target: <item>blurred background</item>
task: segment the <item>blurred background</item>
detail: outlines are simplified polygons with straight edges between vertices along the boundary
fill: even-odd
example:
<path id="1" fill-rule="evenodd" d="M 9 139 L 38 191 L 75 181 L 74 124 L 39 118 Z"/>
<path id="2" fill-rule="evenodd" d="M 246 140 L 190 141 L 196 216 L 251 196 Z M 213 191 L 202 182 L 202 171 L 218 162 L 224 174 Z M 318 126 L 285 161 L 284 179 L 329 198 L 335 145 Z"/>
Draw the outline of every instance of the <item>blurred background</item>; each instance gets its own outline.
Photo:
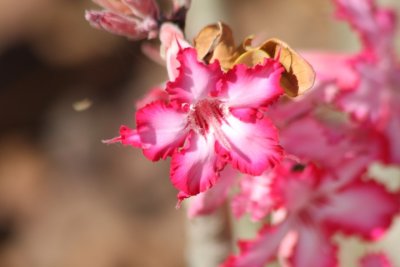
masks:
<path id="1" fill-rule="evenodd" d="M 121 123 L 133 127 L 134 103 L 150 88 L 166 80 L 166 69 L 141 55 L 140 44 L 91 28 L 84 18 L 84 9 L 98 8 L 88 0 L 0 0 L 0 267 L 176 267 L 185 266 L 184 250 L 185 244 L 185 214 L 183 209 L 175 210 L 176 192 L 168 180 L 168 162 L 151 163 L 143 157 L 141 151 L 116 145 L 103 145 L 101 140 L 116 136 Z M 247 35 L 260 33 L 266 37 L 278 37 L 299 50 L 319 50 L 358 51 L 358 41 L 345 24 L 334 20 L 332 2 L 327 0 L 193 0 L 187 23 L 187 34 L 190 41 L 205 24 L 221 20 L 231 25 L 238 42 Z M 355 266 L 355 259 L 364 252 L 356 240 L 349 240 L 341 254 L 347 266 Z M 400 227 L 394 227 L 379 247 L 386 247 L 392 259 L 400 252 L 393 242 L 400 237 Z M 400 12 L 400 3 L 396 0 L 380 1 L 397 8 Z M 164 0 L 160 4 L 167 6 L 168 1 Z"/>

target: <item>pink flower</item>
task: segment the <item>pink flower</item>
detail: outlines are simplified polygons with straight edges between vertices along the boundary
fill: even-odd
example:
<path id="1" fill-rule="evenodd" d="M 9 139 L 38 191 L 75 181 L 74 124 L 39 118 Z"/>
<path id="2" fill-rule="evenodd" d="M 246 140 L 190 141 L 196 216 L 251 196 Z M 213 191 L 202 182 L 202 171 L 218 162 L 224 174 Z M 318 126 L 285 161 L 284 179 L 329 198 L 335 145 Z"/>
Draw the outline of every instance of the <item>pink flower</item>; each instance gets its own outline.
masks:
<path id="1" fill-rule="evenodd" d="M 325 53 L 306 53 L 305 57 L 313 66 L 317 75 L 317 85 L 311 94 L 305 95 L 304 99 L 295 100 L 284 108 L 279 106 L 277 115 L 284 116 L 291 115 L 292 119 L 296 120 L 299 113 L 303 116 L 310 115 L 316 110 L 327 103 L 332 104 L 345 113 L 349 115 L 354 124 L 358 124 L 363 131 L 377 132 L 387 139 L 387 157 L 389 163 L 400 164 L 400 142 L 396 134 L 400 129 L 400 109 L 398 104 L 400 100 L 400 68 L 395 50 L 394 41 L 396 26 L 396 18 L 394 10 L 378 7 L 373 0 L 335 0 L 338 17 L 347 21 L 360 36 L 363 48 L 360 53 L 352 55 Z"/>
<path id="2" fill-rule="evenodd" d="M 229 257 L 222 267 L 261 267 L 277 258 L 283 251 L 288 259 L 281 258 L 290 262 L 289 266 L 298 267 L 330 267 L 337 266 L 337 249 L 331 238 L 337 231 L 346 234 L 357 235 L 369 240 L 380 237 L 390 225 L 392 219 L 399 210 L 398 202 L 395 196 L 387 192 L 384 187 L 372 181 L 364 182 L 361 178 L 359 170 L 344 168 L 335 174 L 317 167 L 313 164 L 301 165 L 286 160 L 284 163 L 276 167 L 268 179 L 272 179 L 271 191 L 276 202 L 287 215 L 280 221 L 271 225 L 264 226 L 255 239 L 250 241 L 239 241 L 240 255 Z"/>
<path id="3" fill-rule="evenodd" d="M 394 10 L 378 7 L 373 0 L 335 0 L 339 17 L 349 22 L 352 27 L 360 36 L 363 47 L 363 51 L 359 55 L 348 57 L 349 65 L 358 77 L 358 82 L 353 86 L 349 88 L 344 88 L 337 84 L 341 90 L 335 100 L 335 104 L 342 110 L 351 115 L 354 121 L 364 124 L 381 132 L 387 138 L 389 145 L 389 163 L 400 164 L 400 151 L 399 147 L 400 141 L 396 134 L 400 129 L 400 109 L 398 104 L 400 100 L 400 68 L 395 50 L 395 44 L 394 40 L 396 27 L 396 18 Z"/>
<path id="4" fill-rule="evenodd" d="M 137 133 L 140 138 L 141 147 L 145 156 L 150 160 L 155 161 L 171 156 L 171 169 L 170 173 L 172 184 L 181 191 L 179 195 L 180 199 L 194 195 L 205 191 L 215 184 L 226 163 L 230 163 L 234 168 L 242 172 L 254 175 L 259 175 L 279 161 L 282 156 L 282 150 L 278 143 L 278 136 L 277 131 L 268 118 L 261 112 L 280 96 L 283 92 L 279 84 L 281 74 L 283 69 L 279 63 L 271 59 L 266 59 L 264 63 L 248 69 L 245 65 L 238 65 L 224 74 L 218 62 L 208 65 L 198 62 L 195 49 L 187 48 L 178 52 L 178 60 L 180 64 L 178 77 L 173 82 L 168 82 L 166 90 L 169 95 L 169 101 L 155 101 L 138 110 L 136 116 Z"/>
<path id="5" fill-rule="evenodd" d="M 153 0 L 92 0 L 104 8 L 106 9 L 102 11 L 87 11 L 85 15 L 86 20 L 88 20 L 92 26 L 99 29 L 103 29 L 112 33 L 125 36 L 131 39 L 136 40 L 147 38 L 154 38 L 157 36 L 158 28 L 158 22 L 159 11 L 157 3 Z"/>

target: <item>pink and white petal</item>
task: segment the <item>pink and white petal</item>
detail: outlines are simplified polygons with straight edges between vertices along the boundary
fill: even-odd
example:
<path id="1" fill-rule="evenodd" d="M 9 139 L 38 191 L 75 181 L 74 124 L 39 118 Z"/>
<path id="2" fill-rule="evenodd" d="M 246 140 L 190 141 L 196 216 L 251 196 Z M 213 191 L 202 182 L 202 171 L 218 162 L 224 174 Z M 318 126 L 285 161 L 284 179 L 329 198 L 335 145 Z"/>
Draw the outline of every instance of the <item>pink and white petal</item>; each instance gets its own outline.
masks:
<path id="1" fill-rule="evenodd" d="M 251 176 L 247 175 L 241 179 L 240 184 L 240 193 L 235 196 L 232 201 L 232 210 L 235 217 L 239 218 L 247 212 L 251 214 L 251 219 L 254 221 L 259 221 L 267 216 L 271 212 L 275 205 L 275 200 L 271 192 L 271 188 L 272 178 L 266 173 L 261 176 Z"/>
<path id="2" fill-rule="evenodd" d="M 265 59 L 264 64 L 257 65 L 253 68 L 248 68 L 246 65 L 242 64 L 235 65 L 233 69 L 229 70 L 224 77 L 222 85 L 220 98 L 224 99 L 230 108 L 255 108 L 266 107 L 281 96 L 284 92 L 280 85 L 281 74 L 284 69 L 280 63 L 272 59 Z"/>
<path id="3" fill-rule="evenodd" d="M 141 147 L 141 144 L 140 137 L 136 129 L 131 129 L 128 127 L 124 125 L 123 124 L 120 128 L 120 136 L 108 140 L 104 140 L 103 143 L 110 144 L 119 142 L 124 145 L 128 145 L 139 148 Z"/>
<path id="4" fill-rule="evenodd" d="M 133 40 L 137 40 L 141 39 L 146 38 L 151 30 L 153 30 L 153 26 L 149 25 L 145 27 L 140 20 L 130 17 L 122 15 L 107 11 L 86 11 L 85 16 L 86 20 L 94 27 L 98 29 L 102 29 L 110 32 L 114 34 L 125 36 Z"/>
<path id="5" fill-rule="evenodd" d="M 346 123 L 337 123 L 330 125 L 324 121 L 318 120 L 310 116 L 295 120 L 281 129 L 280 134 L 281 143 L 286 152 L 308 160 L 312 160 L 324 167 L 335 169 L 344 162 L 351 160 L 354 163 L 359 160 L 359 165 L 363 162 L 367 165 L 376 160 L 387 160 L 387 142 L 381 135 L 369 129 L 355 127 Z"/>
<path id="6" fill-rule="evenodd" d="M 310 225 L 302 224 L 298 229 L 298 237 L 297 244 L 295 245 L 293 253 L 290 259 L 293 267 L 334 267 L 338 266 L 337 253 L 337 247 L 332 244 L 329 237 L 323 232 L 319 229 L 317 225 Z"/>
<path id="7" fill-rule="evenodd" d="M 176 25 L 172 23 L 168 22 L 166 22 L 161 25 L 160 30 L 160 36 L 159 36 L 163 49 L 167 49 L 177 42 L 177 40 L 182 40 L 184 39 L 184 35 L 180 28 Z M 162 54 L 164 54 L 163 52 L 162 50 Z"/>
<path id="8" fill-rule="evenodd" d="M 392 264 L 384 253 L 372 253 L 365 255 L 360 261 L 360 267 L 390 267 L 394 266 Z"/>
<path id="9" fill-rule="evenodd" d="M 265 118 L 258 120 L 253 123 L 247 123 L 240 120 L 232 115 L 228 115 L 224 123 L 221 124 L 221 132 L 217 138 L 217 142 L 216 151 L 230 162 L 234 168 L 244 173 L 252 175 L 260 175 L 265 171 L 276 165 L 282 158 L 283 151 L 278 142 L 278 135 L 277 130 L 272 124 L 269 119 Z"/>
<path id="10" fill-rule="evenodd" d="M 263 113 L 261 113 L 258 109 L 254 108 L 230 108 L 230 112 L 237 118 L 243 121 L 244 122 L 249 122 L 253 123 L 258 119 L 262 118 L 263 117 Z"/>
<path id="11" fill-rule="evenodd" d="M 160 36 L 161 46 L 160 51 L 166 62 L 169 79 L 170 81 L 174 81 L 179 74 L 178 68 L 180 64 L 177 58 L 178 52 L 182 49 L 186 48 L 191 47 L 189 43 L 184 39 L 184 35 L 182 31 L 175 24 L 166 22 L 168 23 L 163 23 L 160 29 Z"/>
<path id="12" fill-rule="evenodd" d="M 357 73 L 352 64 L 352 56 L 348 54 L 333 53 L 313 52 L 305 52 L 301 54 L 313 67 L 316 72 L 316 78 L 319 82 L 324 81 L 334 81 L 337 85 L 337 86 L 343 90 L 347 90 L 354 89 L 358 82 L 359 78 Z"/>
<path id="13" fill-rule="evenodd" d="M 191 48 L 180 49 L 178 53 L 177 58 L 180 65 L 179 70 L 179 74 L 174 81 L 167 84 L 167 91 L 170 95 L 172 100 L 176 100 L 182 103 L 189 103 L 196 102 L 199 100 L 208 96 L 217 90 L 217 84 L 222 76 L 222 71 L 218 61 L 212 64 L 206 65 L 203 63 L 198 61 L 196 50 Z"/>
<path id="14" fill-rule="evenodd" d="M 285 97 L 281 98 L 275 103 L 269 107 L 266 113 L 267 115 L 279 129 L 284 129 L 293 122 L 299 120 L 303 118 L 312 116 L 315 109 L 328 103 L 331 103 L 337 93 L 338 89 L 336 85 L 332 81 L 328 82 L 328 81 L 321 82 L 317 80 L 315 85 L 304 95 L 298 96 L 295 98 L 291 98 Z"/>
<path id="15" fill-rule="evenodd" d="M 269 226 L 267 225 L 262 228 L 255 239 L 250 241 L 239 241 L 240 255 L 231 256 L 219 267 L 262 267 L 274 260 L 277 256 L 278 250 L 281 242 L 289 231 L 291 226 L 291 222 L 287 220 L 275 226 Z"/>
<path id="16" fill-rule="evenodd" d="M 210 214 L 220 207 L 224 203 L 233 184 L 234 183 L 237 172 L 228 166 L 220 173 L 220 177 L 212 188 L 204 192 L 192 197 L 190 200 L 188 211 L 188 217 L 192 218 L 197 216 Z"/>
<path id="17" fill-rule="evenodd" d="M 182 146 L 188 134 L 187 123 L 187 114 L 175 109 L 161 101 L 154 102 L 138 110 L 136 117 L 137 130 L 141 140 L 143 152 L 146 157 L 153 161 L 159 160 L 160 158 L 164 159 L 172 154 L 178 147 Z"/>
<path id="18" fill-rule="evenodd" d="M 351 115 L 352 119 L 357 122 L 362 123 L 370 123 L 373 125 L 378 125 L 385 120 L 386 110 L 386 105 L 383 99 L 383 91 L 385 90 L 384 85 L 377 83 L 364 76 L 359 85 L 355 91 L 345 91 L 340 93 L 336 101 L 338 108 Z"/>
<path id="19" fill-rule="evenodd" d="M 324 134 L 324 130 L 319 122 L 311 116 L 309 116 L 295 120 L 280 130 L 280 140 L 282 145 L 286 152 L 308 160 L 310 160 L 330 166 L 336 166 L 337 158 L 342 156 L 341 154 L 337 155 L 333 153 L 334 159 L 331 152 L 334 146 L 328 143 L 327 139 Z M 329 153 L 330 157 L 326 157 Z"/>
<path id="20" fill-rule="evenodd" d="M 179 46 L 183 48 L 187 48 L 191 45 L 184 40 L 182 39 L 180 40 L 172 43 L 172 45 L 166 49 L 165 57 L 168 75 L 170 81 L 174 81 L 179 74 L 179 68 L 180 64 L 177 58 L 177 55 L 179 51 Z"/>
<path id="21" fill-rule="evenodd" d="M 209 189 L 214 185 L 219 177 L 219 173 L 223 167 L 219 163 L 219 159 L 214 150 L 215 142 L 213 135 L 204 136 L 191 132 L 187 140 L 188 144 L 184 149 L 175 152 L 172 156 L 170 174 L 171 181 L 176 188 L 190 196 L 196 195 Z"/>
<path id="22" fill-rule="evenodd" d="M 354 234 L 359 235 L 367 239 L 375 239 L 380 237 L 389 227 L 393 218 L 399 211 L 398 199 L 393 195 L 387 192 L 383 186 L 372 181 L 364 182 L 358 180 L 329 196 L 326 204 L 320 207 L 316 215 L 321 222 L 326 226 L 329 231 L 333 232 L 340 231 L 346 234 Z"/>

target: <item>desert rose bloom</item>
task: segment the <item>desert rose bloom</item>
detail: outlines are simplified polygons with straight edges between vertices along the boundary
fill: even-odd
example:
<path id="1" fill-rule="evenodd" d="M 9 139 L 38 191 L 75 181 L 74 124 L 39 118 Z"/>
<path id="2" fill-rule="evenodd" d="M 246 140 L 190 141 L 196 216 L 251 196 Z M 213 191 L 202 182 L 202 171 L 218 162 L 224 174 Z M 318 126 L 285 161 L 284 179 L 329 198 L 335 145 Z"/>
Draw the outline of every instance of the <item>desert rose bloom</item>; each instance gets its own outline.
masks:
<path id="1" fill-rule="evenodd" d="M 317 73 L 317 79 L 320 78 L 336 76 L 336 84 L 339 89 L 333 104 L 350 115 L 355 122 L 365 124 L 381 132 L 387 138 L 389 146 L 389 163 L 400 164 L 400 139 L 396 136 L 400 129 L 400 109 L 398 103 L 400 99 L 400 68 L 395 50 L 395 43 L 396 17 L 393 10 L 379 7 L 371 0 L 335 0 L 338 16 L 349 23 L 360 36 L 363 49 L 358 55 L 338 56 L 333 62 L 339 62 L 342 67 L 338 67 L 336 71 L 329 73 L 323 66 L 323 60 L 330 65 L 333 60 L 323 56 L 315 55 L 307 58 L 313 63 Z"/>
<path id="2" fill-rule="evenodd" d="M 335 0 L 338 18 L 348 22 L 360 37 L 363 50 L 359 53 L 355 54 L 325 53 L 318 53 L 314 52 L 304 53 L 304 57 L 312 64 L 317 74 L 317 83 L 332 81 L 337 85 L 335 104 L 354 118 L 357 122 L 370 123 L 377 127 L 381 127 L 392 117 L 400 114 L 396 104 L 400 99 L 399 82 L 400 68 L 395 54 L 394 41 L 396 27 L 396 18 L 393 10 L 377 7 L 374 0 Z"/>
<path id="3" fill-rule="evenodd" d="M 301 165 L 288 161 L 286 161 L 272 170 L 274 177 L 264 177 L 269 180 L 273 179 L 269 186 L 269 194 L 264 197 L 276 202 L 285 213 L 285 217 L 276 223 L 264 226 L 255 239 L 250 241 L 239 241 L 240 255 L 229 257 L 222 267 L 262 267 L 274 260 L 280 255 L 280 260 L 287 261 L 285 266 L 300 267 L 332 267 L 337 266 L 337 249 L 331 238 L 337 232 L 352 235 L 357 235 L 366 239 L 374 239 L 380 237 L 390 225 L 399 208 L 396 197 L 386 191 L 384 187 L 372 181 L 364 182 L 361 178 L 359 170 L 345 167 L 335 174 L 317 167 L 313 164 Z"/>
<path id="4" fill-rule="evenodd" d="M 372 128 L 373 127 L 380 131 L 387 137 L 389 145 L 389 163 L 400 164 L 400 140 L 397 134 L 400 129 L 400 109 L 398 103 L 400 100 L 400 68 L 395 50 L 394 41 L 396 27 L 396 18 L 393 10 L 380 8 L 375 5 L 373 1 L 349 1 L 337 0 L 337 4 L 339 9 L 339 15 L 350 23 L 355 30 L 359 33 L 364 49 L 362 53 L 354 59 L 354 67 L 359 77 L 359 83 L 351 90 L 345 90 L 341 92 L 336 102 L 339 107 L 350 114 L 356 120 L 365 123 L 370 123 Z"/>
<path id="5" fill-rule="evenodd" d="M 263 115 L 264 110 L 283 93 L 279 83 L 281 74 L 283 70 L 279 62 L 272 59 L 266 59 L 263 64 L 258 65 L 253 68 L 249 68 L 244 65 L 237 65 L 226 73 L 222 72 L 221 68 L 218 62 L 208 65 L 198 62 L 196 52 L 193 48 L 185 48 L 178 53 L 179 73 L 175 80 L 167 83 L 166 90 L 169 96 L 169 101 L 158 100 L 147 105 L 137 111 L 136 118 L 137 130 L 126 131 L 125 139 L 121 134 L 121 142 L 141 147 L 145 156 L 154 162 L 172 156 L 170 173 L 172 184 L 181 191 L 178 198 L 182 199 L 205 191 L 215 184 L 226 163 L 230 163 L 233 168 L 248 174 L 259 175 L 279 161 L 282 156 L 282 150 L 278 143 L 278 136 L 277 131 L 268 118 Z M 130 140 L 135 140 L 139 137 L 140 145 Z"/>

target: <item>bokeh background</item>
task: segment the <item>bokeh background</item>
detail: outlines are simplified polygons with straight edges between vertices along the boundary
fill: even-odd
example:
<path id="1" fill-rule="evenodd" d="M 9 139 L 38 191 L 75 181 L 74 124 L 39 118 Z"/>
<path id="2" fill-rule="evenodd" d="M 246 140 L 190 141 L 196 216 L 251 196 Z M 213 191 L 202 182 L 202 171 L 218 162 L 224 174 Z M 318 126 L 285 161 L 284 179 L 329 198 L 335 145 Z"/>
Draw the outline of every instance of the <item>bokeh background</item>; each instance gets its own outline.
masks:
<path id="1" fill-rule="evenodd" d="M 183 209 L 175 210 L 176 192 L 168 180 L 168 162 L 151 163 L 144 158 L 140 151 L 118 145 L 103 145 L 101 140 L 116 136 L 121 123 L 133 126 L 134 103 L 150 88 L 163 82 L 167 77 L 165 68 L 151 61 L 140 53 L 140 44 L 91 28 L 84 18 L 84 9 L 98 8 L 88 0 L 0 0 L 0 267 L 185 267 L 185 213 Z M 298 50 L 318 50 L 357 51 L 359 44 L 347 25 L 334 20 L 334 9 L 330 0 L 194 0 L 187 21 L 187 34 L 190 40 L 206 24 L 221 20 L 231 25 L 238 41 L 249 34 L 260 34 L 266 37 L 279 37 Z M 400 239 L 400 227 L 395 226 L 377 248 L 384 247 L 399 266 Z M 366 250 L 355 240 L 347 240 L 341 254 L 346 266 L 355 266 L 355 259 Z M 396 0 L 379 1 L 395 7 L 400 11 L 400 2 Z M 242 234 L 252 236 L 252 231 L 243 226 Z M 167 7 L 168 1 L 159 1 Z"/>

